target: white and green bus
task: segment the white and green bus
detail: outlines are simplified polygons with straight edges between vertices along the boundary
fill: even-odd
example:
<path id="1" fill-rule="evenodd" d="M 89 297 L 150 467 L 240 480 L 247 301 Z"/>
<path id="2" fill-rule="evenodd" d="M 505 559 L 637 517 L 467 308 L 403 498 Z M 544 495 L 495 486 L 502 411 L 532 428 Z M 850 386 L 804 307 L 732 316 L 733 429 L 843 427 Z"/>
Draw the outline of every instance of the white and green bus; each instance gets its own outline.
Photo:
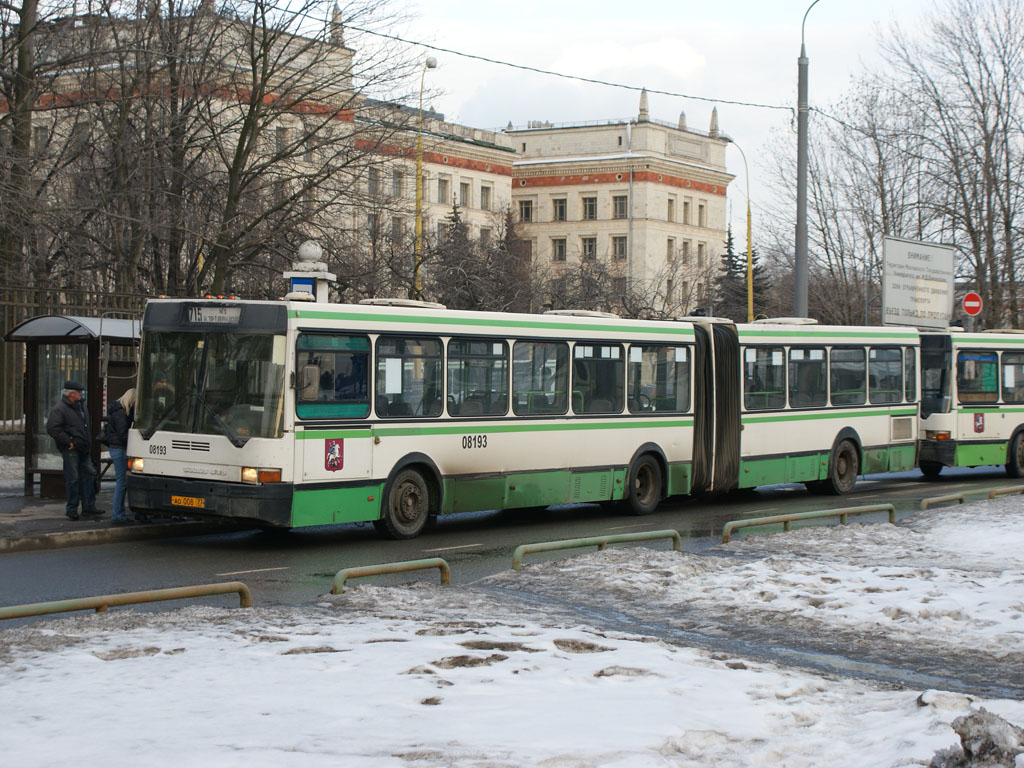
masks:
<path id="1" fill-rule="evenodd" d="M 904 329 L 827 327 L 774 321 L 743 326 L 704 317 L 673 321 L 634 321 L 591 312 L 562 312 L 537 315 L 457 311 L 397 299 L 351 306 L 299 301 L 268 302 L 212 300 L 151 300 L 143 322 L 137 418 L 129 439 L 129 502 L 134 511 L 238 518 L 266 526 L 299 527 L 369 520 L 393 538 L 415 537 L 432 517 L 456 512 L 588 502 L 617 502 L 634 514 L 648 514 L 667 496 L 799 481 L 835 493 L 849 492 L 860 472 L 907 470 L 915 464 L 918 332 Z"/>
<path id="2" fill-rule="evenodd" d="M 926 332 L 921 334 L 922 360 L 921 436 L 919 462 L 922 473 L 935 478 L 945 466 L 967 466 L 1004 465 L 1011 477 L 1024 477 L 1024 336 L 1020 331 L 1008 330 L 974 333 L 954 329 L 944 332 Z"/>

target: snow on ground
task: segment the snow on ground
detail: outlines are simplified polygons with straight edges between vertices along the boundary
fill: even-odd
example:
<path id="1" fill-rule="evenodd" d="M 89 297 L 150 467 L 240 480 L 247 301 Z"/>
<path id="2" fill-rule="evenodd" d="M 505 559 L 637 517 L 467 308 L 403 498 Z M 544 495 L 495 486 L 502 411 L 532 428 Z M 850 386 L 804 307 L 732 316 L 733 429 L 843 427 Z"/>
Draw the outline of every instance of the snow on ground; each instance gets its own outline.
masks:
<path id="1" fill-rule="evenodd" d="M 6 490 L 23 487 L 24 482 L 24 457 L 0 456 L 0 490 Z"/>
<path id="2" fill-rule="evenodd" d="M 908 643 L 926 642 L 999 656 L 1024 656 L 1024 507 L 1020 499 L 1007 498 L 921 512 L 895 526 L 876 523 L 809 527 L 778 535 L 749 533 L 727 545 L 697 554 L 652 550 L 612 549 L 599 556 L 583 556 L 554 566 L 535 566 L 531 588 L 555 585 L 564 593 L 584 584 L 589 591 L 606 591 L 625 601 L 641 595 L 642 603 L 743 616 L 744 622 L 792 622 L 799 618 L 803 627 L 816 625 L 818 633 L 846 629 Z M 497 579 L 504 584 L 514 577 L 502 575 Z"/>
<path id="3" fill-rule="evenodd" d="M 539 594 L 535 587 L 556 578 L 585 594 L 606 593 L 626 611 L 693 608 L 715 596 L 736 613 L 775 611 L 781 618 L 821 614 L 819 626 L 856 625 L 866 634 L 915 633 L 958 647 L 979 643 L 1021 649 L 1024 573 L 1018 559 L 1024 527 L 1024 503 L 1016 499 L 929 511 L 898 527 L 879 524 L 807 529 L 787 534 L 747 536 L 706 556 L 633 548 L 608 550 L 500 574 L 472 587 L 441 587 L 423 583 L 393 589 L 351 582 L 346 593 L 299 609 L 186 608 L 154 614 L 119 610 L 46 621 L 0 632 L 1 752 L 7 765 L 285 766 L 622 768 L 721 766 L 926 766 L 935 752 L 957 742 L 949 724 L 958 714 L 982 707 L 1024 726 L 1024 702 L 915 690 L 817 674 L 602 627 L 598 618 L 585 624 L 561 603 L 516 599 L 510 589 Z"/>

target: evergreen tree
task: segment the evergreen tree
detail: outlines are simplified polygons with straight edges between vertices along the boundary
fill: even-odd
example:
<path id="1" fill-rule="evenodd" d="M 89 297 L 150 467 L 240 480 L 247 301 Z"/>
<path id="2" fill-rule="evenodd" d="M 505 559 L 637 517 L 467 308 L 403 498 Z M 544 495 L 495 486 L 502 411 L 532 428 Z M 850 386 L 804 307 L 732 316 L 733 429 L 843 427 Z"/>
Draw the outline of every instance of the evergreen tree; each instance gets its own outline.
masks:
<path id="1" fill-rule="evenodd" d="M 747 255 L 745 251 L 736 253 L 731 225 L 728 229 L 724 252 L 722 256 L 722 268 L 716 280 L 715 316 L 726 317 L 738 322 L 747 322 Z M 752 248 L 754 316 L 762 315 L 768 304 L 771 285 L 771 279 L 764 266 L 760 264 L 756 248 Z"/>

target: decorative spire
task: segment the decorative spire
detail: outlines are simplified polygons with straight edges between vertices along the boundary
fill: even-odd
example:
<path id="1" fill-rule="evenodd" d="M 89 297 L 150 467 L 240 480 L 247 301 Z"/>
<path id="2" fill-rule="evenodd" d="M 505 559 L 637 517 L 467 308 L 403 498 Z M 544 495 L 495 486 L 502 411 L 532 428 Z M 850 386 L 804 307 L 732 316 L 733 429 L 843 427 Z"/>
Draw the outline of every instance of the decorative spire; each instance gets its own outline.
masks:
<path id="1" fill-rule="evenodd" d="M 709 136 L 712 138 L 719 138 L 719 122 L 717 110 L 717 107 L 714 107 L 711 116 L 709 131 Z"/>
<path id="2" fill-rule="evenodd" d="M 340 47 L 344 47 L 342 15 L 339 7 L 335 3 L 332 13 L 330 28 L 330 40 L 333 45 Z"/>
<path id="3" fill-rule="evenodd" d="M 645 87 L 643 89 L 640 98 L 639 107 L 638 122 L 645 122 L 649 120 L 649 116 L 648 95 Z"/>
<path id="4" fill-rule="evenodd" d="M 683 131 L 687 130 L 687 121 L 685 111 L 680 111 L 678 123 L 678 128 Z"/>

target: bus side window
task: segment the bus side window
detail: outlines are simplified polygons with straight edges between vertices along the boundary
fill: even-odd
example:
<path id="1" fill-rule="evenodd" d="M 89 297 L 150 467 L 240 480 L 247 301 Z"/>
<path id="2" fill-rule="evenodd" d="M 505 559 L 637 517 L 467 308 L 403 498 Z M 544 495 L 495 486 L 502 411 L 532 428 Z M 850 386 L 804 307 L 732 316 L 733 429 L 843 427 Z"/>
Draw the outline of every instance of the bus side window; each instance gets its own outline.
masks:
<path id="1" fill-rule="evenodd" d="M 866 352 L 864 348 L 832 348 L 831 353 L 830 375 L 831 397 L 832 405 L 863 405 L 866 401 L 867 387 Z"/>
<path id="2" fill-rule="evenodd" d="M 1002 383 L 1003 401 L 1009 403 L 1024 403 L 1024 353 L 1016 352 L 1003 352 L 1002 357 Z"/>
<path id="3" fill-rule="evenodd" d="M 791 348 L 789 355 L 789 394 L 790 406 L 794 408 L 823 407 L 827 404 L 826 352 L 824 348 Z"/>

